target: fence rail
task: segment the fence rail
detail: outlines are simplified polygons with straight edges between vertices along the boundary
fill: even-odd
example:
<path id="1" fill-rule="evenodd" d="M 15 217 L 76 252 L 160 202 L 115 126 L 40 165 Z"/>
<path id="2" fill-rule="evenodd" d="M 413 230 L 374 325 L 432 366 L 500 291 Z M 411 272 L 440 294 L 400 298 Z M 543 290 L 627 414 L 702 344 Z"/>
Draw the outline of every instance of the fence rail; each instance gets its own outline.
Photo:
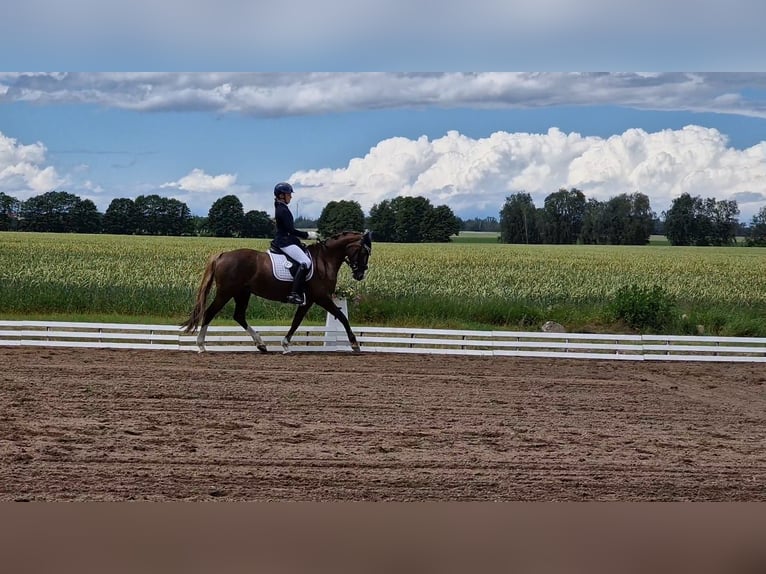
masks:
<path id="1" fill-rule="evenodd" d="M 760 362 L 766 362 L 766 338 L 736 337 L 633 335 L 462 330 L 374 327 L 354 326 L 354 330 L 363 352 L 436 354 L 627 360 Z M 196 336 L 182 333 L 177 326 L 165 325 L 32 321 L 0 321 L 0 346 L 34 346 L 197 351 Z M 307 326 L 299 329 L 292 340 L 291 350 L 297 352 L 319 352 L 351 350 L 344 332 L 325 326 Z M 238 326 L 210 326 L 205 342 L 208 352 L 256 352 L 252 339 Z M 269 350 L 281 352 L 281 340 L 289 327 L 283 326 L 254 326 L 260 333 Z"/>

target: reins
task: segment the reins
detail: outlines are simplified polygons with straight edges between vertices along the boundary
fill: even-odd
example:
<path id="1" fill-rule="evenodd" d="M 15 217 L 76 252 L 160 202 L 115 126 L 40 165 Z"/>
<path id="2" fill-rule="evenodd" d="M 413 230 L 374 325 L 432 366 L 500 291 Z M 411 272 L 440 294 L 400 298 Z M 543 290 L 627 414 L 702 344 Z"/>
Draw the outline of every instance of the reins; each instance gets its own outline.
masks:
<path id="1" fill-rule="evenodd" d="M 317 243 L 324 249 L 331 249 L 327 246 L 327 242 L 331 240 L 336 240 L 348 234 L 361 235 L 357 232 L 345 231 L 334 235 L 328 238 L 318 240 Z M 359 265 L 352 263 L 350 257 L 344 255 L 343 261 L 350 267 L 352 271 L 356 271 Z"/>

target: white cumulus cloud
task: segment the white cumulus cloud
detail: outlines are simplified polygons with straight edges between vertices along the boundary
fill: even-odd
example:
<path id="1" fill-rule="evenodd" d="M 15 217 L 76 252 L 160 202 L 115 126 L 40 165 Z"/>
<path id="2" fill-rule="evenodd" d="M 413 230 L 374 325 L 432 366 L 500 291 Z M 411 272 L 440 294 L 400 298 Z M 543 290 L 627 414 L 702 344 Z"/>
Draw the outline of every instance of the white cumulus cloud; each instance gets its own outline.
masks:
<path id="1" fill-rule="evenodd" d="M 0 132 L 0 191 L 21 200 L 44 193 L 55 190 L 57 186 L 63 184 L 64 180 L 51 165 L 46 165 L 46 147 L 40 142 L 26 145 L 19 143 L 16 139 L 8 137 Z"/>
<path id="2" fill-rule="evenodd" d="M 209 175 L 199 168 L 195 168 L 190 173 L 176 181 L 162 184 L 160 188 L 175 188 L 183 191 L 195 193 L 210 193 L 215 194 L 231 190 L 235 186 L 238 176 L 231 174 Z"/>
<path id="3" fill-rule="evenodd" d="M 193 213 L 207 214 L 214 201 L 226 195 L 235 195 L 243 201 L 243 196 L 247 194 L 247 187 L 237 184 L 237 174 L 225 174 L 211 175 L 198 168 L 194 168 L 186 175 L 175 181 L 163 183 L 159 186 L 160 190 L 173 190 L 167 195 L 186 204 Z"/>
<path id="4" fill-rule="evenodd" d="M 589 198 L 604 200 L 622 193 L 641 192 L 649 197 L 653 208 L 658 214 L 668 208 L 674 198 L 685 192 L 695 196 L 738 200 L 744 222 L 766 203 L 766 141 L 741 151 L 728 146 L 727 137 L 714 129 L 691 125 L 681 129 L 649 133 L 640 129 L 631 129 L 609 138 L 587 137 L 553 128 L 543 134 L 496 132 L 486 138 L 474 139 L 453 131 L 431 141 L 424 136 L 415 140 L 398 137 L 381 141 L 364 156 L 351 159 L 345 167 L 338 169 L 316 169 L 295 172 L 290 178 L 306 210 L 318 214 L 326 203 L 332 200 L 355 200 L 367 212 L 376 203 L 398 196 L 424 196 L 434 205 L 448 204 L 456 214 L 499 213 L 508 195 L 520 191 L 530 193 L 540 208 L 545 197 L 561 188 L 579 188 Z"/>

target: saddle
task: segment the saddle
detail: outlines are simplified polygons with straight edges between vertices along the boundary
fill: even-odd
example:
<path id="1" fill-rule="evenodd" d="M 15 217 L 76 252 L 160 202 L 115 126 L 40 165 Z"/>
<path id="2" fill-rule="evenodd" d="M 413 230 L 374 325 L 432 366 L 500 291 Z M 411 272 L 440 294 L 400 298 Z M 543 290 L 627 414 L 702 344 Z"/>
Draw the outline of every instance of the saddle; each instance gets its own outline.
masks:
<path id="1" fill-rule="evenodd" d="M 276 280 L 283 281 L 292 282 L 299 266 L 299 263 L 284 253 L 276 250 L 278 248 L 270 247 L 267 253 L 271 259 L 273 274 Z M 304 250 L 312 263 L 308 273 L 305 279 L 307 281 L 313 276 L 314 268 L 314 262 L 310 253 Z"/>

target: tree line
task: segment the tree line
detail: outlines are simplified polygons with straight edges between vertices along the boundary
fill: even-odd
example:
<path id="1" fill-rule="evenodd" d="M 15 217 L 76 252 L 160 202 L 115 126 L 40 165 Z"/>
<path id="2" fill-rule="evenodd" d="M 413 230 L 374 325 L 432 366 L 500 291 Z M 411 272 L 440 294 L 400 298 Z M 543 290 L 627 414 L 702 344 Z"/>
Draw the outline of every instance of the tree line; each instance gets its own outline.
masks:
<path id="1" fill-rule="evenodd" d="M 93 202 L 64 191 L 52 191 L 23 201 L 0 192 L 0 230 L 148 235 L 201 235 L 221 237 L 264 238 L 274 237 L 275 225 L 271 215 L 263 211 L 253 210 L 245 212 L 240 199 L 234 195 L 223 196 L 213 203 L 206 217 L 193 216 L 187 205 L 178 200 L 154 195 L 141 195 L 134 200 L 127 198 L 117 198 L 112 200 L 105 213 L 100 213 Z M 401 242 L 447 241 L 461 230 L 461 221 L 447 205 L 433 207 L 429 200 L 421 197 L 399 197 L 373 206 L 370 216 L 366 217 L 359 203 L 354 201 L 332 201 L 325 206 L 318 220 L 298 218 L 295 225 L 300 228 L 316 228 L 321 235 L 327 236 L 347 230 L 373 229 L 377 240 Z"/>
<path id="2" fill-rule="evenodd" d="M 641 245 L 649 243 L 651 234 L 659 231 L 666 236 L 670 244 L 682 246 L 735 245 L 738 232 L 746 234 L 745 245 L 766 246 L 766 206 L 754 217 L 749 227 L 743 229 L 739 221 L 739 209 L 736 200 L 704 199 L 685 193 L 673 200 L 671 205 L 660 220 L 652 210 L 648 196 L 641 193 L 621 194 L 604 201 L 586 198 L 583 192 L 575 188 L 567 189 L 562 188 L 546 197 L 542 207 L 535 206 L 530 194 L 521 191 L 508 197 L 500 213 L 500 241 L 505 243 L 548 244 L 570 244 Z"/>
<path id="3" fill-rule="evenodd" d="M 0 230 L 9 230 L 51 232 L 98 233 L 134 235 L 204 235 L 258 237 L 267 237 L 273 234 L 273 223 L 267 213 L 260 211 L 249 211 L 245 214 L 241 202 L 234 196 L 227 196 L 215 202 L 207 217 L 194 216 L 186 204 L 178 200 L 164 197 L 155 194 L 138 196 L 135 200 L 127 198 L 117 198 L 112 200 L 105 213 L 100 213 L 93 202 L 64 191 L 51 191 L 22 202 L 0 191 Z M 235 222 L 231 215 L 232 206 L 239 212 Z"/>
<path id="4" fill-rule="evenodd" d="M 342 200 L 328 202 L 317 220 L 297 218 L 297 228 L 316 228 L 323 237 L 345 230 L 371 229 L 377 241 L 409 243 L 426 242 L 446 242 L 462 230 L 499 232 L 499 241 L 506 243 L 590 244 L 639 245 L 648 243 L 652 233 L 664 233 L 672 245 L 730 245 L 735 243 L 737 233 L 746 233 L 746 245 L 766 246 L 766 207 L 753 217 L 750 226 L 743 229 L 738 219 L 739 211 L 736 201 L 695 198 L 686 193 L 673 200 L 671 207 L 658 218 L 652 210 L 647 196 L 641 193 L 621 194 L 606 201 L 587 199 L 581 190 L 562 188 L 546 197 L 542 207 L 536 207 L 529 193 L 519 192 L 507 197 L 497 219 L 493 217 L 462 220 L 446 205 L 433 206 L 425 197 L 398 197 L 375 203 L 366 217 L 358 202 Z M 201 235 L 223 237 L 266 238 L 274 236 L 274 221 L 268 212 L 255 210 L 245 211 L 241 202 L 235 195 L 224 196 L 213 203 L 206 217 L 194 216 L 182 201 L 155 195 L 142 195 L 134 199 L 114 198 L 104 214 L 100 213 L 93 202 L 64 191 L 52 191 L 23 201 L 0 192 L 0 230 L 151 235 Z"/>

